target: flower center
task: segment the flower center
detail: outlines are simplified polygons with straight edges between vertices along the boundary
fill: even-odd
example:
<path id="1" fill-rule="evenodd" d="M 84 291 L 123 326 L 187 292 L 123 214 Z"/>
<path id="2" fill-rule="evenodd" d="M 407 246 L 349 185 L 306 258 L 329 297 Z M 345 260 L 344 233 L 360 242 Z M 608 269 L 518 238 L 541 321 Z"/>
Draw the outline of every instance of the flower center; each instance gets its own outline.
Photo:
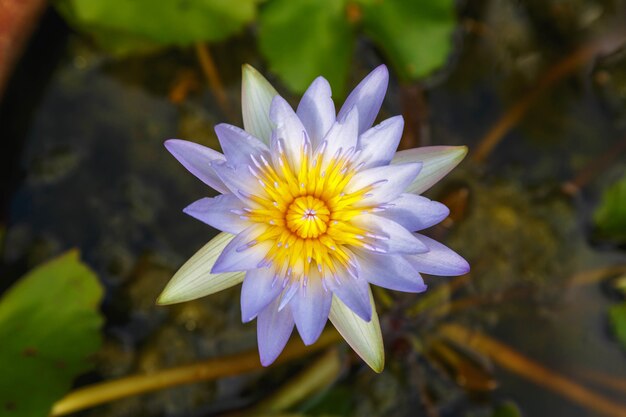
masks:
<path id="1" fill-rule="evenodd" d="M 313 196 L 300 196 L 293 201 L 288 208 L 285 215 L 285 220 L 288 227 L 292 232 L 303 238 L 316 238 L 327 231 L 328 225 L 330 218 L 330 211 L 323 201 Z"/>

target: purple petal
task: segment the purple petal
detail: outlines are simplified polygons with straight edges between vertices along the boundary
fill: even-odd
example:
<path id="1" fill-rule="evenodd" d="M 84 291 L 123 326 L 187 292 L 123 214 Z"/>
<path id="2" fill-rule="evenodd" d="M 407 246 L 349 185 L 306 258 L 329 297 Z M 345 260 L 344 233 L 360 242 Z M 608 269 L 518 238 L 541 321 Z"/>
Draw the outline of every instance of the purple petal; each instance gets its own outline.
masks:
<path id="1" fill-rule="evenodd" d="M 237 235 L 224 249 L 212 268 L 211 273 L 217 273 L 252 270 L 258 268 L 260 264 L 264 259 L 272 245 L 269 241 L 257 243 L 255 239 L 265 231 L 265 226 L 260 225 L 256 225 L 248 228 Z"/>
<path id="2" fill-rule="evenodd" d="M 304 94 L 297 108 L 297 114 L 306 130 L 312 143 L 313 149 L 317 147 L 333 124 L 336 118 L 334 103 L 331 97 L 331 89 L 327 80 L 322 77 L 317 77 Z"/>
<path id="3" fill-rule="evenodd" d="M 288 103 L 280 96 L 275 96 L 272 102 L 270 113 L 270 118 L 275 126 L 273 131 L 271 144 L 273 156 L 278 154 L 281 150 L 277 142 L 280 141 L 280 145 L 286 154 L 287 158 L 291 165 L 292 169 L 296 170 L 300 167 L 302 156 L 302 148 L 307 138 L 307 133 L 299 118 Z"/>
<path id="4" fill-rule="evenodd" d="M 190 172 L 206 184 L 221 193 L 227 193 L 228 189 L 218 177 L 211 166 L 212 162 L 225 161 L 224 155 L 209 148 L 192 142 L 176 139 L 168 139 L 164 144 L 167 150 Z"/>
<path id="5" fill-rule="evenodd" d="M 290 303 L 295 323 L 305 345 L 309 345 L 315 342 L 319 337 L 327 321 L 331 305 L 332 297 L 332 293 L 323 288 L 320 275 L 312 275 L 309 278 L 306 286 L 300 285 L 297 293 Z"/>
<path id="6" fill-rule="evenodd" d="M 410 231 L 416 231 L 425 229 L 439 223 L 449 215 L 449 210 L 445 205 L 427 198 L 413 194 L 401 194 L 398 198 L 390 202 L 387 208 L 378 215 L 390 219 L 398 223 Z"/>
<path id="7" fill-rule="evenodd" d="M 227 124 L 219 124 L 215 126 L 215 131 L 218 137 L 228 165 L 235 166 L 242 164 L 248 165 L 252 164 L 251 155 L 269 154 L 269 148 L 261 141 L 238 127 Z"/>
<path id="8" fill-rule="evenodd" d="M 426 291 L 427 287 L 420 275 L 402 255 L 383 255 L 354 250 L 360 267 L 360 276 L 372 284 L 389 289 L 406 292 L 417 293 Z"/>
<path id="9" fill-rule="evenodd" d="M 380 109 L 386 92 L 389 76 L 388 71 L 385 65 L 380 65 L 364 78 L 350 94 L 339 112 L 337 119 L 343 121 L 353 106 L 357 107 L 359 115 L 359 134 L 371 127 Z"/>
<path id="10" fill-rule="evenodd" d="M 335 276 L 328 275 L 324 277 L 326 287 L 357 315 L 367 322 L 371 320 L 372 312 L 372 307 L 369 296 L 369 283 L 364 279 L 350 275 L 345 269 L 339 269 Z"/>
<path id="11" fill-rule="evenodd" d="M 260 359 L 263 366 L 269 366 L 278 356 L 284 348 L 291 334 L 294 324 L 292 313 L 289 306 L 279 311 L 278 307 L 279 301 L 278 297 L 272 303 L 262 310 L 257 319 L 257 336 Z"/>
<path id="12" fill-rule="evenodd" d="M 370 168 L 389 164 L 395 154 L 402 135 L 404 124 L 402 116 L 396 116 L 385 120 L 385 121 L 367 130 L 360 136 L 358 149 L 362 152 L 358 160 L 364 163 L 364 168 Z"/>
<path id="13" fill-rule="evenodd" d="M 357 173 L 348 184 L 345 189 L 346 193 L 352 193 L 367 187 L 373 187 L 364 196 L 362 199 L 354 204 L 356 207 L 375 206 L 390 202 L 398 197 L 404 192 L 406 188 L 417 176 L 421 168 L 421 164 L 417 163 L 408 163 L 410 164 L 390 165 L 377 167 L 364 170 Z"/>
<path id="14" fill-rule="evenodd" d="M 282 290 L 280 283 L 275 281 L 275 272 L 273 268 L 260 268 L 248 271 L 243 282 L 241 293 L 241 302 L 242 322 L 248 322 L 252 320 L 279 295 Z"/>
<path id="15" fill-rule="evenodd" d="M 372 214 L 361 214 L 352 219 L 353 224 L 364 229 L 367 233 L 363 242 L 369 245 L 363 248 L 375 252 L 379 252 L 389 254 L 414 254 L 426 252 L 429 248 L 419 239 L 406 229 L 394 221 Z"/>
<path id="16" fill-rule="evenodd" d="M 335 122 L 324 138 L 325 146 L 326 146 L 322 163 L 324 167 L 335 157 L 338 151 L 344 153 L 351 149 L 354 150 L 356 147 L 358 139 L 358 113 L 355 106 L 348 114 L 344 120 Z"/>
<path id="17" fill-rule="evenodd" d="M 453 276 L 462 275 L 469 272 L 470 267 L 466 260 L 444 245 L 432 239 L 420 234 L 415 234 L 428 248 L 429 252 L 413 255 L 407 255 L 406 258 L 417 271 L 428 274 L 444 276 Z"/>
<path id="18" fill-rule="evenodd" d="M 225 161 L 220 163 L 214 163 L 212 166 L 215 172 L 225 185 L 229 191 L 225 192 L 234 194 L 236 197 L 250 205 L 251 201 L 247 196 L 256 194 L 263 190 L 259 185 L 257 178 L 251 173 L 248 165 L 229 166 Z"/>
<path id="19" fill-rule="evenodd" d="M 229 193 L 230 194 L 219 195 L 213 198 L 203 198 L 191 204 L 184 209 L 183 212 L 215 228 L 228 233 L 236 234 L 241 232 L 251 224 L 247 220 L 242 220 L 240 215 L 233 213 L 233 210 L 241 211 L 243 204 L 237 197 Z"/>

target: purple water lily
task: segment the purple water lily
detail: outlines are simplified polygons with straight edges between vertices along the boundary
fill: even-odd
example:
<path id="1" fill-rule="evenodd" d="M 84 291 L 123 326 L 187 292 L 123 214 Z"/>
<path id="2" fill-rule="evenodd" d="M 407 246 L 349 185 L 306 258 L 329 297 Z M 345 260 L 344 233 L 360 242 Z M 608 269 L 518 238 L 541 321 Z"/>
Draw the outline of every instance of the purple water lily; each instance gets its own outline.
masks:
<path id="1" fill-rule="evenodd" d="M 437 224 L 447 217 L 449 210 L 442 204 L 418 195 L 438 181 L 460 162 L 468 151 L 465 147 L 429 147 L 396 152 L 403 128 L 402 116 L 392 117 L 372 127 L 384 97 L 388 81 L 388 69 L 383 65 L 375 69 L 353 90 L 337 115 L 328 82 L 319 76 L 307 90 L 295 111 L 255 69 L 244 65 L 242 93 L 244 129 L 221 123 L 214 128 L 224 154 L 194 143 L 175 139 L 166 141 L 165 146 L 190 172 L 222 195 L 211 198 L 202 198 L 185 208 L 184 212 L 223 232 L 203 247 L 176 273 L 159 298 L 161 304 L 175 303 L 202 297 L 243 282 L 241 297 L 242 321 L 247 322 L 256 318 L 259 350 L 262 365 L 270 365 L 283 349 L 295 326 L 305 344 L 312 344 L 319 338 L 328 318 L 357 353 L 378 373 L 384 368 L 384 354 L 379 324 L 369 285 L 373 284 L 394 290 L 417 293 L 427 290 L 420 273 L 440 275 L 461 275 L 469 271 L 468 263 L 449 248 L 417 232 Z"/>

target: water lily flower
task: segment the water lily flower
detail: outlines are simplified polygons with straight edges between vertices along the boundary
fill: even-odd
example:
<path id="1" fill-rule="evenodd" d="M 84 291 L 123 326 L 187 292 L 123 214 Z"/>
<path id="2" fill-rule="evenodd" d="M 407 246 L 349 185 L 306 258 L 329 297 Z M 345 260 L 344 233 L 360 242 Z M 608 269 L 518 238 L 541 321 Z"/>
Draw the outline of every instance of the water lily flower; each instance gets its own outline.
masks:
<path id="1" fill-rule="evenodd" d="M 295 326 L 305 344 L 310 345 L 317 340 L 329 319 L 345 339 L 373 370 L 383 371 L 384 355 L 380 327 L 369 284 L 394 290 L 417 293 L 427 290 L 420 273 L 449 276 L 468 273 L 468 263 L 449 248 L 417 232 L 437 224 L 448 216 L 449 210 L 442 204 L 419 195 L 438 181 L 460 162 L 467 153 L 467 147 L 427 147 L 396 152 L 403 129 L 403 117 L 392 117 L 372 127 L 381 106 L 388 84 L 388 70 L 383 64 L 371 72 L 351 93 L 336 114 L 329 83 L 319 76 L 307 90 L 295 111 L 255 69 L 247 65 L 243 69 L 242 103 L 244 129 L 221 123 L 215 128 L 223 153 L 186 141 L 171 138 L 164 145 L 182 165 L 221 195 L 199 199 L 184 209 L 185 213 L 222 231 L 187 261 L 173 277 L 157 301 L 161 304 L 176 303 L 208 295 L 243 282 L 241 293 L 241 310 L 243 323 L 256 319 L 260 361 L 266 366 L 272 363 L 283 349 Z"/>

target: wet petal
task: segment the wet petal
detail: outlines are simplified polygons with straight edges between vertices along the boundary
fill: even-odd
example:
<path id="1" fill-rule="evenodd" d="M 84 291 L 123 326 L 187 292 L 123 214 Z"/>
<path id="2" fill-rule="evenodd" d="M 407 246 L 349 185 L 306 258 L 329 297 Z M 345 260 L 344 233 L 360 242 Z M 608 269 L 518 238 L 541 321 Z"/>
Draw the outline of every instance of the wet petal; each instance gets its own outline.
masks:
<path id="1" fill-rule="evenodd" d="M 360 137 L 358 148 L 361 152 L 359 158 L 359 162 L 363 162 L 365 169 L 389 164 L 395 154 L 402 135 L 404 124 L 402 116 L 396 116 L 388 119 L 364 132 Z"/>
<path id="2" fill-rule="evenodd" d="M 237 234 L 233 240 L 226 246 L 219 257 L 215 262 L 211 271 L 213 273 L 217 273 L 239 271 L 245 271 L 259 268 L 259 265 L 266 255 L 272 245 L 269 241 L 260 242 L 256 242 L 256 238 L 262 234 L 265 230 L 265 226 L 261 225 L 254 225 Z"/>
<path id="3" fill-rule="evenodd" d="M 350 94 L 339 112 L 337 119 L 343 121 L 353 106 L 357 107 L 359 115 L 359 134 L 371 127 L 380 109 L 387 89 L 389 74 L 385 65 L 380 65 L 364 78 Z"/>
<path id="4" fill-rule="evenodd" d="M 345 188 L 346 193 L 351 193 L 359 190 L 365 187 L 373 187 L 364 196 L 362 199 L 353 205 L 357 207 L 376 206 L 390 202 L 405 192 L 407 186 L 412 183 L 421 170 L 421 164 L 417 163 L 409 163 L 405 164 L 381 166 L 364 170 L 357 173 Z"/>
<path id="5" fill-rule="evenodd" d="M 354 350 L 374 371 L 379 373 L 383 371 L 385 361 L 384 354 L 384 349 L 378 316 L 375 309 L 371 292 L 369 290 L 369 299 L 372 306 L 372 315 L 370 321 L 365 321 L 358 316 L 337 297 L 333 297 L 329 318 L 335 327 L 346 341 Z"/>
<path id="6" fill-rule="evenodd" d="M 259 268 L 248 271 L 243 282 L 241 293 L 241 302 L 242 322 L 248 322 L 252 320 L 279 295 L 282 290 L 280 283 L 275 280 L 275 271 L 271 268 Z"/>
<path id="7" fill-rule="evenodd" d="M 404 193 L 398 198 L 390 202 L 387 208 L 382 212 L 377 214 L 381 216 L 392 220 L 398 223 L 410 231 L 418 231 L 432 226 L 439 223 L 447 217 L 449 213 L 449 209 L 443 204 L 418 195 Z"/>
<path id="8" fill-rule="evenodd" d="M 248 165 L 252 164 L 251 155 L 259 156 L 260 154 L 269 155 L 269 148 L 261 141 L 247 132 L 235 126 L 227 124 L 219 124 L 215 126 L 215 131 L 218 137 L 228 165 L 235 166 L 242 164 Z"/>
<path id="9" fill-rule="evenodd" d="M 455 276 L 462 275 L 469 272 L 470 267 L 466 260 L 464 259 L 455 252 L 444 245 L 432 239 L 420 234 L 415 234 L 428 248 L 429 252 L 413 255 L 407 255 L 406 258 L 417 271 L 428 274 L 444 276 Z"/>
<path id="10" fill-rule="evenodd" d="M 319 276 L 310 276 L 306 286 L 300 285 L 297 293 L 290 304 L 295 322 L 297 328 L 305 345 L 313 344 L 319 337 L 327 322 L 332 300 L 332 293 L 324 289 Z"/>
<path id="11" fill-rule="evenodd" d="M 213 227 L 222 231 L 234 234 L 239 233 L 249 226 L 249 222 L 241 218 L 241 214 L 235 214 L 242 211 L 243 205 L 241 201 L 235 196 L 229 193 L 211 198 L 203 198 L 191 204 L 184 209 L 183 212 Z"/>
<path id="12" fill-rule="evenodd" d="M 272 128 L 271 122 L 269 117 L 271 103 L 274 96 L 279 95 L 276 91 L 266 79 L 255 69 L 247 64 L 242 66 L 242 110 L 244 129 L 252 135 L 264 142 L 265 144 L 269 144 Z"/>
<path id="13" fill-rule="evenodd" d="M 424 243 L 413 234 L 399 224 L 386 218 L 371 214 L 362 214 L 354 217 L 352 221 L 355 225 L 367 231 L 364 242 L 369 245 L 363 248 L 368 250 L 388 254 L 414 254 L 426 252 L 428 249 Z"/>
<path id="14" fill-rule="evenodd" d="M 176 139 L 168 139 L 164 144 L 167 150 L 189 171 L 199 179 L 214 189 L 221 193 L 227 193 L 228 189 L 219 178 L 211 166 L 212 162 L 225 161 L 224 155 L 209 148 L 192 142 Z"/>
<path id="15" fill-rule="evenodd" d="M 275 126 L 272 136 L 272 155 L 278 155 L 282 149 L 286 154 L 287 158 L 296 173 L 299 168 L 302 160 L 303 152 L 303 146 L 307 138 L 307 133 L 299 118 L 288 103 L 280 96 L 275 96 L 272 102 L 270 113 L 270 118 Z"/>
<path id="16" fill-rule="evenodd" d="M 393 290 L 414 293 L 418 293 L 426 291 L 427 287 L 420 275 L 402 255 L 382 255 L 369 252 L 355 251 L 360 268 L 360 276 L 372 284 Z"/>
<path id="17" fill-rule="evenodd" d="M 240 283 L 244 277 L 244 272 L 232 272 L 220 274 L 214 274 L 210 272 L 216 260 L 223 250 L 234 238 L 233 234 L 220 233 L 197 252 L 178 270 L 169 282 L 157 300 L 157 304 L 172 304 L 195 299 L 215 293 Z"/>
<path id="18" fill-rule="evenodd" d="M 391 163 L 396 165 L 411 162 L 420 162 L 424 164 L 420 173 L 411 184 L 407 187 L 406 192 L 410 193 L 421 194 L 435 184 L 461 162 L 468 150 L 466 146 L 433 146 L 410 149 L 397 152 Z"/>
<path id="19" fill-rule="evenodd" d="M 281 353 L 290 337 L 294 324 L 292 313 L 289 306 L 279 311 L 278 307 L 279 301 L 278 297 L 260 313 L 257 320 L 257 338 L 261 363 L 264 366 L 269 366 L 278 356 Z"/>
<path id="20" fill-rule="evenodd" d="M 311 141 L 313 149 L 317 147 L 324 137 L 335 121 L 336 116 L 334 103 L 331 97 L 331 89 L 327 80 L 322 77 L 317 77 L 304 94 L 297 108 L 297 114 L 305 128 Z"/>

